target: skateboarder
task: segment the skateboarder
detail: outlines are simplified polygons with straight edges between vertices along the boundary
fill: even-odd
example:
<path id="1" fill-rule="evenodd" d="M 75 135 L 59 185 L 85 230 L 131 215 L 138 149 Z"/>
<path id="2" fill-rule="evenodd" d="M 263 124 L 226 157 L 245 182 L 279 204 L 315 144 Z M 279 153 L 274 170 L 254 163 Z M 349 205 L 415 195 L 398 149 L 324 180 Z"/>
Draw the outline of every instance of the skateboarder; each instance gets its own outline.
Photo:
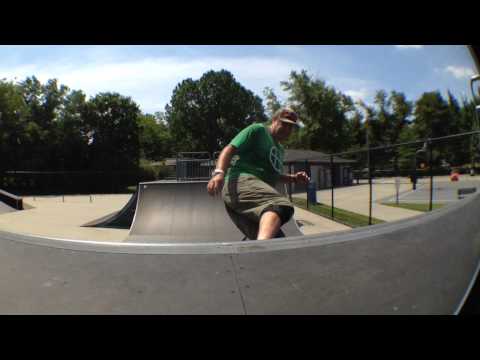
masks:
<path id="1" fill-rule="evenodd" d="M 275 238 L 280 232 L 281 226 L 290 220 L 293 215 L 294 209 L 293 204 L 275 189 L 276 182 L 308 183 L 310 179 L 305 172 L 298 172 L 294 174 L 283 174 L 283 166 L 284 148 L 280 143 L 288 138 L 294 128 L 298 128 L 303 126 L 295 112 L 289 108 L 284 108 L 277 111 L 272 118 L 271 125 L 255 123 L 242 130 L 222 151 L 217 161 L 217 165 L 207 186 L 208 193 L 212 196 L 221 193 L 228 212 L 233 221 L 248 238 L 261 240 Z"/>

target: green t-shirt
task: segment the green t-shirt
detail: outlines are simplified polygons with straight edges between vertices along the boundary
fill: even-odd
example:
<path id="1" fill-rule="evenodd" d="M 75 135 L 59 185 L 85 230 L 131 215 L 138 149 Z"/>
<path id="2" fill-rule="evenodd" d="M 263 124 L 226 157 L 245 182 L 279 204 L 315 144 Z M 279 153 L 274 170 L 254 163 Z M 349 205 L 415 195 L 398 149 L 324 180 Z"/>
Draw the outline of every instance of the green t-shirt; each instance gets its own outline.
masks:
<path id="1" fill-rule="evenodd" d="M 283 166 L 284 150 L 283 146 L 274 140 L 266 126 L 264 124 L 254 123 L 241 131 L 230 143 L 237 151 L 233 158 L 229 169 L 226 176 L 226 179 L 239 176 L 241 174 L 253 175 L 273 186 L 283 172 Z"/>

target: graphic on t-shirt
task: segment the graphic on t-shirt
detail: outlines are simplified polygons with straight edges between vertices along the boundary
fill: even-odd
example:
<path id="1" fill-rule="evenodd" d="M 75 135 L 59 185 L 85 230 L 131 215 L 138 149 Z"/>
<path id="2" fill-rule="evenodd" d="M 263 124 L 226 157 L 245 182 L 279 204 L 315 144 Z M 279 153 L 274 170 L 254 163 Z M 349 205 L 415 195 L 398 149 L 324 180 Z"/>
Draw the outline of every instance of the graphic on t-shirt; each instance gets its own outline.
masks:
<path id="1" fill-rule="evenodd" d="M 282 172 L 283 163 L 281 158 L 280 151 L 274 146 L 272 146 L 270 150 L 270 157 L 269 155 L 270 162 L 272 166 L 276 172 L 281 174 Z"/>
<path id="2" fill-rule="evenodd" d="M 238 157 L 232 160 L 231 164 L 225 177 L 227 181 L 232 178 L 235 178 L 242 174 L 252 175 L 269 184 L 273 184 L 278 180 L 278 176 L 282 174 L 283 170 L 283 158 L 284 154 L 283 147 L 274 141 L 267 127 L 262 124 L 255 123 L 245 128 L 236 135 L 229 144 L 237 149 L 236 154 Z"/>
<path id="3" fill-rule="evenodd" d="M 231 164 L 230 162 L 231 166 L 235 166 L 236 162 L 240 159 L 239 155 L 235 155 L 232 157 Z"/>

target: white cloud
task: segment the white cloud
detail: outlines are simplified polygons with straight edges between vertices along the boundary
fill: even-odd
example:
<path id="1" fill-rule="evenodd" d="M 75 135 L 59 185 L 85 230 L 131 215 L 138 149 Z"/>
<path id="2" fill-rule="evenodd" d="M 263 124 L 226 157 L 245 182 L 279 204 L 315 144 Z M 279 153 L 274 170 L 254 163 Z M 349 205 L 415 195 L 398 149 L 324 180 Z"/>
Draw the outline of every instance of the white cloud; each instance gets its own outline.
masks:
<path id="1" fill-rule="evenodd" d="M 69 61 L 45 64 L 32 64 L 15 67 L 8 67 L 0 68 L 0 78 L 23 80 L 28 76 L 35 75 L 41 82 L 45 82 L 49 79 L 56 78 L 59 82 L 73 89 L 84 91 L 89 96 L 93 96 L 100 92 L 114 91 L 126 96 L 130 96 L 139 104 L 143 111 L 150 112 L 161 110 L 170 99 L 175 86 L 181 81 L 187 78 L 198 79 L 207 71 L 225 69 L 231 72 L 239 83 L 262 97 L 262 90 L 267 86 L 272 87 L 275 92 L 280 92 L 279 81 L 286 79 L 292 70 L 301 68 L 302 66 L 282 59 L 254 57 L 244 58 L 231 58 L 209 57 L 189 59 L 177 57 L 161 57 L 159 58 L 148 58 L 140 60 L 123 62 L 104 61 L 100 60 L 94 62 L 76 63 Z"/>
<path id="2" fill-rule="evenodd" d="M 395 45 L 396 48 L 401 49 L 421 49 L 425 46 L 423 45 Z"/>
<path id="3" fill-rule="evenodd" d="M 468 78 L 474 75 L 474 71 L 470 68 L 460 66 L 456 66 L 450 65 L 445 68 L 444 71 L 449 73 L 453 75 L 455 78 L 459 79 Z"/>
<path id="4" fill-rule="evenodd" d="M 370 91 L 364 88 L 357 90 L 355 90 L 351 89 L 344 92 L 347 95 L 353 98 L 354 102 L 355 101 L 361 100 L 365 102 L 369 97 L 370 95 Z"/>

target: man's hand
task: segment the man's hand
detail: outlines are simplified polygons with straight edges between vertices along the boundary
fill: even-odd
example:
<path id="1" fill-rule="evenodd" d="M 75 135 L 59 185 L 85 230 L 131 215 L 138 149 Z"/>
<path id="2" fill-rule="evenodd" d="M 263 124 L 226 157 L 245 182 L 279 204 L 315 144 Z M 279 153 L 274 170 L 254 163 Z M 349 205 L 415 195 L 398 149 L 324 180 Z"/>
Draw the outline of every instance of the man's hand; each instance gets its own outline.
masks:
<path id="1" fill-rule="evenodd" d="M 224 174 L 218 174 L 213 177 L 210 180 L 207 185 L 207 190 L 209 194 L 209 195 L 214 196 L 219 194 L 222 190 L 224 182 Z"/>
<path id="2" fill-rule="evenodd" d="M 306 172 L 302 171 L 303 172 L 298 172 L 293 175 L 294 181 L 296 183 L 300 183 L 307 184 L 310 180 L 310 178 Z"/>

